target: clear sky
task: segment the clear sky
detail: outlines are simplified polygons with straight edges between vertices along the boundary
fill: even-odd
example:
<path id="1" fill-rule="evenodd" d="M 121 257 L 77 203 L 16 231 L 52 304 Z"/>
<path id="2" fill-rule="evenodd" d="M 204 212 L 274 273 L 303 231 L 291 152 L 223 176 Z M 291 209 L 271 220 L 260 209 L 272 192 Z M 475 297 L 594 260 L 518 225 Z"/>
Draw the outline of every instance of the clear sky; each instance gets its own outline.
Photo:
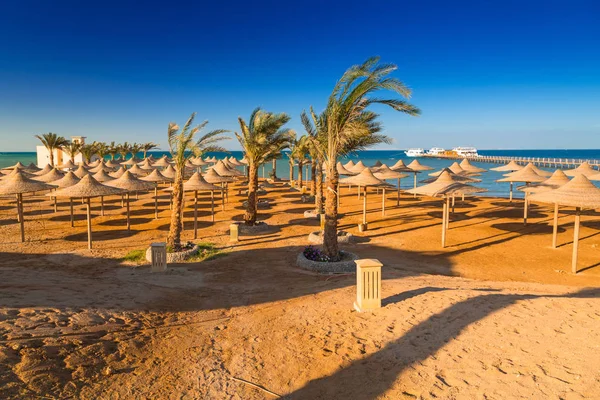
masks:
<path id="1" fill-rule="evenodd" d="M 168 121 L 184 122 L 193 110 L 213 128 L 237 130 L 237 116 L 247 117 L 255 106 L 292 115 L 291 127 L 302 132 L 298 114 L 311 105 L 320 111 L 334 84 L 346 68 L 375 54 L 399 67 L 396 75 L 414 90 L 412 101 L 423 110 L 422 117 L 413 118 L 378 107 L 387 134 L 394 138 L 393 148 L 471 145 L 483 149 L 508 148 L 600 148 L 600 2 L 596 0 L 546 1 L 363 1 L 256 1 L 166 2 L 93 1 L 5 0 L 0 5 L 0 151 L 33 151 L 38 142 L 32 135 L 52 131 L 64 136 L 85 135 L 89 140 L 142 142 L 155 140 L 165 149 Z M 233 150 L 240 148 L 234 138 L 225 146 Z"/>

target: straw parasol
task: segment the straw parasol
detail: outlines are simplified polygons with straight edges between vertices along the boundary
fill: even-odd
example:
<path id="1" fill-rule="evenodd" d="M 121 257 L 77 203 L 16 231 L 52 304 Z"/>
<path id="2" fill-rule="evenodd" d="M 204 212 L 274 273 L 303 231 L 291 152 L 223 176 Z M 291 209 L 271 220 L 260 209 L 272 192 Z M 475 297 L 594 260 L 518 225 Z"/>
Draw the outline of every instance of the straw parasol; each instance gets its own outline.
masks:
<path id="1" fill-rule="evenodd" d="M 569 182 L 569 178 L 561 169 L 557 169 L 552 175 L 551 177 L 541 182 L 523 186 L 517 188 L 528 193 L 538 193 L 550 190 L 555 189 Z"/>
<path id="2" fill-rule="evenodd" d="M 56 186 L 46 183 L 37 181 L 29 178 L 18 169 L 15 169 L 15 173 L 8 176 L 0 183 L 0 195 L 16 195 L 17 205 L 17 211 L 18 221 L 20 224 L 21 242 L 25 242 L 23 206 L 23 193 L 27 193 L 52 189 Z"/>
<path id="3" fill-rule="evenodd" d="M 110 167 L 109 167 L 105 164 L 103 160 L 101 161 L 91 168 L 88 169 L 89 172 L 93 174 L 94 174 L 102 170 L 107 171 L 112 171 L 115 169 Z"/>
<path id="4" fill-rule="evenodd" d="M 205 166 L 210 164 L 209 162 L 205 161 L 200 157 L 197 157 L 193 159 L 192 158 L 191 163 L 195 166 L 200 167 Z"/>
<path id="5" fill-rule="evenodd" d="M 579 175 L 583 175 L 587 177 L 588 178 L 592 176 L 596 175 L 600 172 L 599 171 L 592 168 L 590 164 L 586 161 L 585 161 L 577 167 L 577 168 L 564 171 L 567 176 L 571 176 L 572 177 Z"/>
<path id="6" fill-rule="evenodd" d="M 555 205 L 554 214 L 553 239 L 552 247 L 556 248 L 558 218 L 558 207 L 561 206 L 575 207 L 576 210 L 575 219 L 572 264 L 572 272 L 577 274 L 577 263 L 580 219 L 580 213 L 582 208 L 591 209 L 600 209 L 600 189 L 595 186 L 583 173 L 575 176 L 572 180 L 556 189 L 531 195 L 529 201 L 536 201 L 544 203 L 552 203 Z"/>
<path id="7" fill-rule="evenodd" d="M 244 166 L 246 165 L 244 164 L 239 162 L 235 157 L 231 156 L 229 159 L 229 162 L 233 165 L 237 167 Z"/>
<path id="8" fill-rule="evenodd" d="M 374 174 L 375 177 L 381 180 L 397 179 L 397 207 L 400 203 L 400 186 L 402 178 L 408 177 L 408 175 L 391 169 L 385 164 L 382 164 Z M 383 203 L 382 214 L 385 215 L 385 203 Z"/>
<path id="9" fill-rule="evenodd" d="M 338 161 L 336 165 L 336 168 L 339 175 L 343 175 L 350 176 L 356 175 L 357 174 L 348 170 Z"/>
<path id="10" fill-rule="evenodd" d="M 158 169 L 154 169 L 152 173 L 147 176 L 140 178 L 140 180 L 148 182 L 153 182 L 155 185 L 154 189 L 155 191 L 155 219 L 158 219 L 158 184 L 165 182 L 173 182 L 173 178 L 170 178 L 163 175 Z"/>
<path id="11" fill-rule="evenodd" d="M 347 170 L 351 170 L 355 165 L 353 161 L 351 160 L 349 160 L 346 164 L 343 165 Z"/>
<path id="12" fill-rule="evenodd" d="M 139 176 L 144 176 L 148 175 L 149 171 L 145 169 L 140 168 L 137 164 L 134 164 L 131 168 L 126 171 L 129 172 L 132 174 Z"/>
<path id="13" fill-rule="evenodd" d="M 241 172 L 233 168 L 228 168 L 225 163 L 221 160 L 219 160 L 214 166 L 210 168 L 216 172 L 221 176 L 229 177 L 238 176 L 246 176 Z"/>
<path id="14" fill-rule="evenodd" d="M 68 170 L 74 169 L 78 166 L 75 164 L 69 159 L 69 160 L 61 165 L 59 165 L 59 168 L 64 169 L 70 169 Z"/>
<path id="15" fill-rule="evenodd" d="M 170 164 L 160 173 L 164 176 L 171 179 L 174 179 L 176 175 L 176 171 L 172 164 Z"/>
<path id="16" fill-rule="evenodd" d="M 1 169 L 8 170 L 25 170 L 27 169 L 25 165 L 23 165 L 19 160 L 15 165 L 8 167 L 6 167 Z"/>
<path id="17" fill-rule="evenodd" d="M 432 197 L 441 197 L 444 199 L 442 221 L 442 247 L 445 247 L 446 239 L 446 233 L 448 229 L 449 221 L 450 197 L 457 195 L 461 195 L 481 192 L 485 192 L 487 190 L 466 184 L 458 180 L 456 176 L 452 174 L 448 171 L 444 171 L 434 182 L 423 186 L 408 190 L 409 193 L 415 193 Z"/>
<path id="18" fill-rule="evenodd" d="M 367 168 L 367 166 L 361 161 L 360 161 L 350 168 L 346 167 L 348 170 L 356 174 L 360 174 L 363 170 Z"/>
<path id="19" fill-rule="evenodd" d="M 74 173 L 75 175 L 81 179 L 82 178 L 87 175 L 91 175 L 91 173 L 82 165 L 80 165 Z"/>
<path id="20" fill-rule="evenodd" d="M 420 172 L 432 170 L 434 168 L 421 164 L 418 160 L 417 158 L 410 163 L 406 166 L 411 169 L 414 174 L 414 184 L 413 188 L 417 189 L 417 173 Z M 414 197 L 416 198 L 416 192 L 412 192 L 414 193 Z"/>
<path id="21" fill-rule="evenodd" d="M 217 161 L 216 157 L 214 156 L 210 157 L 208 157 L 204 160 L 207 162 L 212 163 L 216 163 Z"/>
<path id="22" fill-rule="evenodd" d="M 130 192 L 136 192 L 143 191 L 152 189 L 155 185 L 151 182 L 146 182 L 139 179 L 135 176 L 128 170 L 120 178 L 107 182 L 106 185 L 108 186 L 121 189 L 125 191 L 126 193 L 127 230 L 130 230 L 130 209 L 129 205 L 130 201 Z"/>
<path id="23" fill-rule="evenodd" d="M 109 175 L 116 179 L 117 178 L 121 177 L 125 172 L 126 171 L 125 167 L 121 166 L 117 171 L 109 173 Z"/>
<path id="24" fill-rule="evenodd" d="M 367 187 L 383 187 L 383 192 L 382 203 L 384 209 L 385 203 L 384 204 L 385 196 L 385 187 L 391 187 L 390 184 L 375 177 L 370 169 L 365 167 L 360 174 L 341 179 L 339 182 L 342 184 L 351 184 L 364 187 L 363 206 L 363 229 L 366 230 L 368 225 L 367 222 Z"/>
<path id="25" fill-rule="evenodd" d="M 166 155 L 165 155 L 153 163 L 153 166 L 156 167 L 160 167 L 165 168 L 171 165 L 171 164 L 168 160 Z"/>
<path id="26" fill-rule="evenodd" d="M 238 161 L 242 164 L 247 165 L 249 164 L 249 162 L 245 155 L 244 156 L 241 160 Z"/>
<path id="27" fill-rule="evenodd" d="M 135 157 L 133 157 L 129 159 L 120 163 L 120 165 L 127 166 L 133 166 L 137 164 L 137 163 L 141 161 Z"/>
<path id="28" fill-rule="evenodd" d="M 113 169 L 113 170 L 121 167 L 121 164 L 117 163 L 115 160 L 111 159 L 105 163 L 106 167 Z"/>
<path id="29" fill-rule="evenodd" d="M 210 168 L 203 176 L 205 180 L 209 183 L 215 184 L 220 183 L 221 185 L 222 209 L 223 211 L 225 208 L 225 185 L 236 180 L 232 177 L 219 175 L 214 169 Z"/>
<path id="30" fill-rule="evenodd" d="M 449 171 L 452 173 L 456 175 L 465 176 L 477 176 L 481 175 L 479 173 L 469 172 L 463 169 L 458 163 L 454 162 L 450 167 L 443 168 L 442 170 L 427 174 L 433 177 L 437 177 L 442 174 L 441 173 L 445 171 Z"/>
<path id="31" fill-rule="evenodd" d="M 538 175 L 548 178 L 554 174 L 550 171 L 545 170 L 538 167 L 534 164 L 532 163 L 528 163 L 531 164 L 531 167 Z"/>
<path id="32" fill-rule="evenodd" d="M 149 158 L 145 158 L 143 161 L 137 164 L 140 168 L 147 170 L 155 169 Z"/>
<path id="33" fill-rule="evenodd" d="M 382 166 L 383 165 L 381 161 L 379 160 L 378 160 L 370 167 L 373 168 L 378 168 Z"/>
<path id="34" fill-rule="evenodd" d="M 55 181 L 60 179 L 64 176 L 63 172 L 55 168 L 52 169 L 52 170 L 43 175 L 39 176 L 32 176 L 31 179 L 39 182 L 43 182 L 47 183 Z"/>
<path id="35" fill-rule="evenodd" d="M 42 169 L 38 170 L 38 171 L 33 173 L 34 175 L 41 176 L 46 174 L 54 169 L 50 164 L 46 164 L 46 166 Z"/>
<path id="36" fill-rule="evenodd" d="M 106 172 L 104 168 L 100 168 L 99 171 L 94 174 L 93 175 L 94 179 L 101 183 L 105 183 L 113 180 L 117 178 L 110 175 Z M 104 216 L 104 209 L 103 196 L 100 196 L 101 206 L 101 216 Z M 101 167 L 100 165 L 97 167 Z"/>
<path id="37" fill-rule="evenodd" d="M 466 183 L 470 183 L 481 182 L 481 179 L 474 178 L 466 174 L 462 173 L 455 173 L 448 168 L 445 168 L 439 171 L 434 174 L 428 174 L 433 177 L 422 180 L 421 183 L 427 184 L 435 182 L 443 173 L 447 173 L 453 176 L 454 180 L 458 182 Z"/>
<path id="38" fill-rule="evenodd" d="M 407 167 L 403 161 L 404 160 L 398 160 L 394 165 L 389 168 L 395 171 L 406 172 L 414 172 L 413 170 Z"/>
<path id="39" fill-rule="evenodd" d="M 93 178 L 93 176 L 88 174 L 83 177 L 77 184 L 58 190 L 55 192 L 47 195 L 68 198 L 82 198 L 86 199 L 87 228 L 88 232 L 88 249 L 92 249 L 92 234 L 91 221 L 90 198 L 95 197 L 106 196 L 124 193 L 122 189 L 107 186 L 100 183 Z"/>
<path id="40" fill-rule="evenodd" d="M 88 162 L 88 167 L 92 168 L 97 166 L 103 162 L 103 161 L 104 160 L 99 158 L 95 160 L 89 163 Z"/>
<path id="41" fill-rule="evenodd" d="M 27 166 L 26 165 L 25 169 L 31 172 L 37 172 L 41 170 L 37 165 L 32 162 Z"/>
<path id="42" fill-rule="evenodd" d="M 64 188 L 72 186 L 78 183 L 80 180 L 72 171 L 68 171 L 61 179 L 52 182 L 52 185 L 56 185 L 59 188 Z M 75 226 L 74 225 L 73 212 L 73 199 L 71 198 L 69 199 L 70 205 L 70 219 L 71 227 Z"/>
<path id="43" fill-rule="evenodd" d="M 475 166 L 468 160 L 470 159 L 464 158 L 459 165 L 462 169 L 468 172 L 473 173 L 482 173 L 487 171 L 486 169 Z"/>
<path id="44" fill-rule="evenodd" d="M 538 183 L 544 181 L 546 178 L 536 173 L 532 168 L 532 164 L 528 164 L 528 165 L 516 171 L 501 179 L 497 180 L 497 182 L 510 182 L 510 194 L 509 198 L 511 202 L 513 198 L 513 183 L 517 182 L 534 183 Z"/>
<path id="45" fill-rule="evenodd" d="M 210 191 L 211 195 L 211 208 L 212 222 L 214 222 L 214 192 L 222 189 L 214 184 L 209 183 L 204 179 L 200 173 L 195 172 L 187 181 L 183 183 L 183 191 L 194 191 L 194 239 L 197 239 L 197 212 L 198 192 Z"/>

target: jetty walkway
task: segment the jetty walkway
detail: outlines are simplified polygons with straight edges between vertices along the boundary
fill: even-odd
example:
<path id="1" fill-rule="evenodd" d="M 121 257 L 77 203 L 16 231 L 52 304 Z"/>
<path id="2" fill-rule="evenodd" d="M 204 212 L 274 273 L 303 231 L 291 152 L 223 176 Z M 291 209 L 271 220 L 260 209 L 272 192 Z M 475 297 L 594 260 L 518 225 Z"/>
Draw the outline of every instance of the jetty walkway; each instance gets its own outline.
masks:
<path id="1" fill-rule="evenodd" d="M 506 164 L 513 161 L 521 165 L 525 165 L 531 163 L 537 166 L 542 167 L 566 169 L 575 168 L 584 162 L 588 162 L 592 166 L 600 167 L 600 160 L 586 159 L 574 159 L 552 158 L 530 157 L 491 156 L 484 156 L 484 155 L 465 157 L 452 155 L 426 155 L 423 157 L 446 159 L 462 160 L 462 159 L 467 158 L 471 161 L 482 162 L 487 163 Z"/>

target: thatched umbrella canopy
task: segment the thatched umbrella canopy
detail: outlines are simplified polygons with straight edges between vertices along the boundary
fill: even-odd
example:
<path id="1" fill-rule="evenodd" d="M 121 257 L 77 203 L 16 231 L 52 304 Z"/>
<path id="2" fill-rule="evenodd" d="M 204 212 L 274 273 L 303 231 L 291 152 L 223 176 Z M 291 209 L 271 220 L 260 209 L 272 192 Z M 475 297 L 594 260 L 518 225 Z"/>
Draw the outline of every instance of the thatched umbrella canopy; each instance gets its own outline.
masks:
<path id="1" fill-rule="evenodd" d="M 127 215 L 127 230 L 130 230 L 130 193 L 135 192 L 144 191 L 152 189 L 155 185 L 151 182 L 146 182 L 139 179 L 133 174 L 128 170 L 121 177 L 111 181 L 107 182 L 106 185 L 112 187 L 121 189 L 126 192 L 126 201 L 127 207 L 126 211 Z"/>
<path id="2" fill-rule="evenodd" d="M 116 179 L 116 178 L 108 174 L 104 168 L 103 169 L 101 165 L 96 166 L 100 169 L 92 176 L 100 183 L 105 183 L 113 180 Z M 104 209 L 103 196 L 100 196 L 101 210 L 101 216 L 104 216 Z"/>
<path id="3" fill-rule="evenodd" d="M 201 157 L 197 157 L 193 159 L 192 158 L 191 163 L 196 167 L 200 167 L 208 165 L 210 165 L 210 163 L 206 161 L 204 161 Z"/>
<path id="4" fill-rule="evenodd" d="M 555 189 L 569 182 L 570 180 L 568 176 L 564 174 L 563 170 L 557 169 L 552 175 L 551 177 L 541 182 L 523 186 L 516 188 L 519 190 L 529 193 L 538 193 Z"/>
<path id="5" fill-rule="evenodd" d="M 225 186 L 230 182 L 234 182 L 235 178 L 228 176 L 222 176 L 218 174 L 216 170 L 211 168 L 202 176 L 208 183 L 217 184 L 221 183 L 222 210 L 224 210 L 225 206 Z"/>
<path id="6" fill-rule="evenodd" d="M 523 169 L 523 166 L 520 165 L 513 160 L 514 161 L 511 161 L 507 164 L 502 166 L 491 168 L 490 170 L 494 171 L 503 172 L 510 172 L 517 171 Z"/>
<path id="7" fill-rule="evenodd" d="M 73 199 L 74 198 L 82 198 L 86 199 L 87 228 L 88 232 L 88 248 L 92 250 L 92 234 L 91 221 L 90 198 L 104 196 L 119 194 L 123 193 L 122 189 L 107 186 L 100 183 L 93 178 L 93 176 L 88 174 L 83 177 L 78 183 L 72 186 L 66 187 L 48 195 Z"/>
<path id="8" fill-rule="evenodd" d="M 572 263 L 572 272 L 577 274 L 577 265 L 579 234 L 580 218 L 580 212 L 582 208 L 589 209 L 600 209 L 600 189 L 595 186 L 583 173 L 575 176 L 572 180 L 556 189 L 534 194 L 530 196 L 530 201 L 546 203 L 551 203 L 555 205 L 554 216 L 553 241 L 553 247 L 556 248 L 556 243 L 558 219 L 558 206 L 576 207 L 574 234 Z"/>
<path id="9" fill-rule="evenodd" d="M 378 168 L 382 166 L 384 164 L 379 160 L 378 160 L 370 167 Z"/>
<path id="10" fill-rule="evenodd" d="M 513 184 L 516 182 L 523 182 L 527 184 L 534 183 L 538 183 L 544 181 L 546 177 L 541 176 L 534 171 L 532 164 L 528 164 L 528 165 L 519 170 L 509 174 L 503 178 L 496 181 L 499 182 L 510 182 L 510 191 L 509 200 L 512 201 L 513 197 Z M 527 205 L 527 195 L 524 202 L 525 208 L 524 222 L 526 225 Z"/>
<path id="11" fill-rule="evenodd" d="M 183 187 L 184 191 L 194 191 L 194 239 L 197 239 L 197 212 L 198 192 L 211 192 L 211 206 L 212 222 L 214 222 L 214 191 L 220 191 L 221 187 L 215 185 L 207 182 L 200 173 L 196 172 L 186 181 L 184 182 Z"/>
<path id="12" fill-rule="evenodd" d="M 2 176 L 1 179 L 5 179 L 12 176 L 17 174 L 18 172 L 26 177 L 31 178 L 37 177 L 34 174 L 23 169 L 13 169 L 11 170 L 7 170 L 11 172 L 6 173 L 7 171 L 3 172 L 6 174 Z"/>
<path id="13" fill-rule="evenodd" d="M 229 177 L 240 176 L 245 176 L 242 172 L 234 168 L 228 168 L 225 163 L 221 160 L 219 160 L 214 166 L 209 169 L 216 171 L 215 172 L 221 176 Z"/>
<path id="14" fill-rule="evenodd" d="M 71 171 L 69 171 L 60 179 L 52 182 L 52 185 L 56 185 L 59 188 L 64 188 L 72 186 L 78 183 L 81 180 Z M 69 198 L 70 206 L 70 219 L 71 227 L 75 226 L 74 225 L 73 210 L 73 198 Z"/>
<path id="15" fill-rule="evenodd" d="M 479 173 L 469 172 L 463 169 L 458 163 L 454 162 L 450 167 L 443 168 L 442 170 L 427 174 L 430 176 L 435 177 L 436 177 L 440 176 L 444 171 L 449 171 L 453 174 L 460 176 L 477 176 L 481 175 Z"/>
<path id="16" fill-rule="evenodd" d="M 155 185 L 154 189 L 155 191 L 155 219 L 158 219 L 158 183 L 171 182 L 175 179 L 164 176 L 158 169 L 154 169 L 152 173 L 147 176 L 140 178 L 140 180 L 148 182 L 153 182 Z"/>
<path id="17" fill-rule="evenodd" d="M 106 167 L 110 168 L 113 170 L 117 169 L 121 167 L 121 164 L 117 162 L 114 160 L 110 159 L 105 163 Z"/>
<path id="18" fill-rule="evenodd" d="M 413 170 L 407 167 L 403 160 L 399 159 L 395 164 L 390 167 L 390 169 L 395 170 L 397 170 L 401 172 L 413 172 Z"/>
<path id="19" fill-rule="evenodd" d="M 37 181 L 29 178 L 18 169 L 15 169 L 13 174 L 11 174 L 0 182 L 0 195 L 16 195 L 17 205 L 17 211 L 18 221 L 20 224 L 21 242 L 25 242 L 23 206 L 23 199 L 22 197 L 23 193 L 27 193 L 53 189 L 56 186 L 46 183 Z"/>
<path id="20" fill-rule="evenodd" d="M 33 173 L 33 175 L 40 176 L 44 175 L 54 169 L 50 164 L 46 164 L 46 165 L 44 168 L 37 171 Z"/>
<path id="21" fill-rule="evenodd" d="M 4 170 L 26 170 L 27 168 L 26 166 L 19 161 L 17 163 L 9 167 L 1 168 Z"/>
<path id="22" fill-rule="evenodd" d="M 534 172 L 535 172 L 539 175 L 547 178 L 551 177 L 553 173 L 550 171 L 545 170 L 538 167 L 534 164 L 533 163 L 529 163 Z"/>
<path id="23" fill-rule="evenodd" d="M 345 167 L 350 171 L 356 174 L 360 174 L 364 169 L 369 168 L 361 161 L 360 161 L 350 168 Z"/>
<path id="24" fill-rule="evenodd" d="M 137 165 L 137 163 L 142 161 L 135 157 L 133 157 L 125 161 L 123 161 L 119 164 L 121 165 L 126 166 L 132 166 Z"/>
<path id="25" fill-rule="evenodd" d="M 216 163 L 217 161 L 216 157 L 214 156 L 210 157 L 210 156 L 203 159 L 207 162 L 212 163 Z"/>
<path id="26" fill-rule="evenodd" d="M 433 177 L 422 180 L 421 183 L 428 184 L 435 182 L 442 174 L 447 173 L 451 175 L 456 182 L 467 183 L 472 183 L 481 182 L 481 179 L 474 178 L 467 174 L 463 173 L 455 173 L 447 167 L 439 171 L 434 174 L 428 174 Z"/>
<path id="27" fill-rule="evenodd" d="M 171 165 L 171 164 L 168 160 L 166 155 L 157 160 L 153 164 L 154 167 L 158 167 L 165 168 Z"/>
<path id="28" fill-rule="evenodd" d="M 77 166 L 78 165 L 74 164 L 70 159 L 66 161 L 68 162 L 62 163 L 64 164 L 59 165 L 59 168 L 63 169 L 67 169 L 71 170 L 77 168 Z"/>
<path id="29" fill-rule="evenodd" d="M 140 168 L 148 170 L 154 169 L 154 165 L 153 164 L 148 157 L 141 162 L 137 164 Z"/>
<path id="30" fill-rule="evenodd" d="M 346 164 L 342 165 L 348 170 L 351 170 L 355 165 L 355 163 L 351 160 L 349 160 Z"/>
<path id="31" fill-rule="evenodd" d="M 241 163 L 245 165 L 248 165 L 249 163 L 249 162 L 245 155 L 244 156 L 241 160 L 238 161 Z"/>
<path id="32" fill-rule="evenodd" d="M 31 179 L 40 182 L 45 182 L 47 183 L 55 181 L 60 179 L 64 177 L 64 173 L 56 168 L 53 168 L 52 170 L 43 175 L 39 176 L 32 176 Z"/>
<path id="33" fill-rule="evenodd" d="M 356 185 L 360 187 L 364 187 L 363 202 L 363 229 L 366 230 L 368 225 L 367 222 L 367 187 L 383 187 L 382 204 L 382 211 L 385 212 L 385 187 L 393 187 L 386 182 L 375 177 L 370 169 L 365 167 L 358 175 L 351 176 L 340 180 L 340 184 L 349 184 Z"/>
<path id="34" fill-rule="evenodd" d="M 31 162 L 30 164 L 25 167 L 26 170 L 34 173 L 40 171 L 41 169 L 35 163 Z"/>
<path id="35" fill-rule="evenodd" d="M 104 160 L 101 160 L 98 162 L 93 166 L 90 163 L 88 166 L 88 171 L 93 174 L 94 174 L 102 170 L 109 171 L 115 170 L 114 169 L 107 166 L 104 162 Z"/>
<path id="36" fill-rule="evenodd" d="M 583 175 L 589 178 L 592 176 L 597 175 L 600 171 L 596 170 L 586 161 L 579 165 L 577 168 L 564 171 L 567 176 L 569 176 L 573 177 L 579 175 Z"/>
<path id="37" fill-rule="evenodd" d="M 456 175 L 451 174 L 449 171 L 444 171 L 434 182 L 423 186 L 408 190 L 408 192 L 433 197 L 442 197 L 444 200 L 443 206 L 442 235 L 442 247 L 445 247 L 446 239 L 446 233 L 448 229 L 449 221 L 450 198 L 459 195 L 470 194 L 488 191 L 486 189 L 480 188 L 466 184 L 457 179 Z"/>
<path id="38" fill-rule="evenodd" d="M 425 171 L 433 170 L 433 168 L 429 166 L 424 165 L 419 162 L 418 159 L 415 159 L 405 167 L 409 168 L 414 174 L 414 179 L 413 188 L 417 188 L 417 173 Z M 413 192 L 415 199 L 416 197 L 416 192 Z"/>
<path id="39" fill-rule="evenodd" d="M 126 171 L 129 172 L 132 174 L 139 176 L 145 176 L 149 174 L 149 171 L 141 168 L 136 164 L 131 167 L 131 168 Z"/>
<path id="40" fill-rule="evenodd" d="M 126 168 L 123 166 L 121 166 L 117 171 L 109 173 L 109 175 L 116 179 L 117 178 L 119 178 L 126 172 Z"/>
<path id="41" fill-rule="evenodd" d="M 375 177 L 381 180 L 397 179 L 397 207 L 400 203 L 400 193 L 401 179 L 409 176 L 408 175 L 391 169 L 386 164 L 382 164 L 377 170 L 374 174 Z M 382 207 L 382 212 L 385 213 L 385 207 Z"/>
<path id="42" fill-rule="evenodd" d="M 176 171 L 172 164 L 170 164 L 160 173 L 164 176 L 168 178 L 175 179 L 176 173 Z"/>
<path id="43" fill-rule="evenodd" d="M 233 165 L 237 167 L 245 166 L 246 165 L 238 161 L 235 157 L 231 156 L 229 159 L 229 162 Z"/>
<path id="44" fill-rule="evenodd" d="M 357 174 L 348 170 L 338 161 L 336 165 L 336 168 L 339 175 L 343 175 L 350 176 L 356 175 Z"/>
<path id="45" fill-rule="evenodd" d="M 83 165 L 79 165 L 79 166 L 75 172 L 74 170 L 74 174 L 81 179 L 85 176 L 87 175 L 91 175 L 91 174 Z"/>
<path id="46" fill-rule="evenodd" d="M 468 172 L 473 173 L 482 173 L 487 171 L 486 169 L 475 166 L 471 163 L 469 159 L 465 158 L 466 159 L 463 159 L 459 165 L 462 169 Z"/>
<path id="47" fill-rule="evenodd" d="M 89 163 L 88 162 L 88 167 L 92 168 L 97 166 L 103 162 L 105 160 L 99 158 L 95 160 Z"/>

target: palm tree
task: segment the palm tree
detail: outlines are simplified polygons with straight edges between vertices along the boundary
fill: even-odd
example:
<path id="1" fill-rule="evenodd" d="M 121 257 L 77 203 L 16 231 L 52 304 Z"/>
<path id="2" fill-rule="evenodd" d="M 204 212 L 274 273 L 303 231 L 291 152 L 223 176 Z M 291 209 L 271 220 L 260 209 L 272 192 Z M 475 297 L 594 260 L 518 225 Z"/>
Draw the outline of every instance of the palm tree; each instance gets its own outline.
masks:
<path id="1" fill-rule="evenodd" d="M 106 143 L 102 142 L 93 142 L 93 146 L 95 146 L 96 153 L 103 161 L 105 157 L 105 156 L 109 154 L 109 147 Z"/>
<path id="2" fill-rule="evenodd" d="M 117 146 L 113 140 L 108 146 L 108 154 L 110 155 L 111 159 L 111 160 L 115 160 L 116 155 L 119 153 L 119 149 L 118 144 Z"/>
<path id="3" fill-rule="evenodd" d="M 316 129 L 324 133 L 323 145 L 318 149 L 327 165 L 327 182 L 325 213 L 325 224 L 323 250 L 331 260 L 339 260 L 340 256 L 337 239 L 337 227 L 338 211 L 337 206 L 338 174 L 336 165 L 339 157 L 350 152 L 367 148 L 380 143 L 389 143 L 390 139 L 380 133 L 382 128 L 377 114 L 367 109 L 374 104 L 386 105 L 397 111 L 415 116 L 420 114 L 420 109 L 403 100 L 372 97 L 373 93 L 382 90 L 387 90 L 409 99 L 412 91 L 399 80 L 389 75 L 398 68 L 393 64 L 379 64 L 379 57 L 372 57 L 362 64 L 350 67 L 335 85 L 324 110 L 319 116 L 315 115 L 313 119 L 317 125 Z"/>
<path id="4" fill-rule="evenodd" d="M 217 145 L 218 141 L 229 138 L 222 135 L 227 130 L 214 130 L 203 135 L 197 140 L 195 140 L 195 135 L 207 126 L 208 121 L 205 121 L 195 127 L 191 127 L 197 114 L 193 112 L 182 129 L 174 122 L 169 123 L 168 130 L 168 142 L 176 173 L 172 194 L 173 202 L 170 225 L 167 241 L 167 246 L 176 251 L 181 250 L 181 244 L 183 193 L 183 183 L 185 167 L 186 162 L 192 155 L 201 156 L 206 152 L 225 151 L 225 149 Z"/>
<path id="5" fill-rule="evenodd" d="M 74 163 L 75 156 L 80 152 L 81 143 L 77 142 L 73 142 L 71 141 L 62 148 L 63 152 L 67 154 L 70 158 L 70 162 Z"/>
<path id="6" fill-rule="evenodd" d="M 82 155 L 83 161 L 85 163 L 89 163 L 89 162 L 93 156 L 97 154 L 97 148 L 94 142 L 91 144 L 85 144 L 81 146 L 79 150 Z"/>
<path id="7" fill-rule="evenodd" d="M 141 145 L 141 149 L 143 153 L 143 158 L 145 159 L 147 155 L 147 152 L 153 149 L 156 149 L 160 146 L 157 144 L 152 142 L 148 142 Z"/>
<path id="8" fill-rule="evenodd" d="M 257 107 L 252 113 L 248 125 L 240 116 L 238 119 L 240 126 L 240 133 L 235 133 L 248 161 L 249 178 L 248 183 L 248 202 L 244 218 L 246 225 L 255 225 L 257 217 L 257 208 L 258 170 L 259 166 L 267 162 L 280 155 L 281 151 L 289 146 L 293 133 L 290 129 L 283 129 L 283 126 L 291 119 L 288 115 L 284 113 L 277 114 L 264 111 Z"/>
<path id="9" fill-rule="evenodd" d="M 315 196 L 315 207 L 317 214 L 323 214 L 323 161 L 319 149 L 324 146 L 324 140 L 325 136 L 322 131 L 318 131 L 315 127 L 320 125 L 316 119 L 317 117 L 311 109 L 311 117 L 313 117 L 312 122 L 304 110 L 302 113 L 300 118 L 307 133 L 307 141 L 308 151 L 312 160 L 312 165 L 311 169 L 312 179 L 311 195 Z"/>
<path id="10" fill-rule="evenodd" d="M 142 149 L 142 147 L 143 145 L 137 143 L 133 143 L 130 147 L 129 149 L 133 159 L 135 159 L 137 155 Z"/>
<path id="11" fill-rule="evenodd" d="M 59 136 L 55 133 L 51 132 L 41 135 L 35 135 L 35 137 L 39 139 L 49 152 L 50 165 L 54 167 L 54 150 L 60 149 L 64 146 L 68 144 L 68 140 L 61 136 Z"/>
<path id="12" fill-rule="evenodd" d="M 131 150 L 130 151 L 131 145 L 127 142 L 122 143 L 124 144 L 119 144 L 117 147 L 118 152 L 120 155 L 120 159 L 125 162 L 127 154 L 129 154 Z"/>
<path id="13" fill-rule="evenodd" d="M 295 145 L 292 150 L 292 159 L 298 160 L 298 186 L 300 189 L 302 188 L 304 179 L 303 174 L 303 169 L 304 163 L 306 159 L 306 155 L 308 152 L 308 140 L 309 140 L 307 135 L 302 135 L 296 142 L 295 140 Z"/>

